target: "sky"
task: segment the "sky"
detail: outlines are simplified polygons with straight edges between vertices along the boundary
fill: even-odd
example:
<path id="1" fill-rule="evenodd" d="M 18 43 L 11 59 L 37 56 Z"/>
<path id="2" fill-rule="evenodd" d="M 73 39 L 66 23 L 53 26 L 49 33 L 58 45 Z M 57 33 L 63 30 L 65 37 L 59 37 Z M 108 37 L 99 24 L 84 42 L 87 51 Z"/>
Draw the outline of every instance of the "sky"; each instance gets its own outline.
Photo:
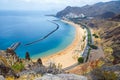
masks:
<path id="1" fill-rule="evenodd" d="M 67 6 L 81 6 L 79 7 L 86 5 L 90 5 L 94 4 L 98 2 L 107 2 L 112 0 L 0 0 L 0 10 L 35 10 L 46 11 L 50 10 L 49 11 L 59 10 L 58 11 L 63 9 Z"/>

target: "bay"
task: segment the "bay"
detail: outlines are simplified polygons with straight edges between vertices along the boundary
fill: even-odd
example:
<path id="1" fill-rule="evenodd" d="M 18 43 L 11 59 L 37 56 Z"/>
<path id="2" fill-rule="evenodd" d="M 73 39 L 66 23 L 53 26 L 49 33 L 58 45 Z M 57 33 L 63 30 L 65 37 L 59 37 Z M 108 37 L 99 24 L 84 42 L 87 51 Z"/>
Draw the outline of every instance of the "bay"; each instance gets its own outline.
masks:
<path id="1" fill-rule="evenodd" d="M 29 12 L 19 11 L 21 12 L 14 11 L 16 12 L 8 11 L 2 11 L 0 14 L 0 49 L 3 50 L 7 49 L 9 46 L 16 42 L 21 42 L 21 44 L 15 51 L 19 57 L 24 58 L 26 52 L 29 52 L 31 57 L 33 58 L 37 58 L 46 56 L 51 55 L 55 53 L 64 49 L 70 45 L 74 39 L 75 35 L 75 28 L 70 25 L 61 21 L 61 20 L 55 17 L 49 16 L 44 16 L 48 13 L 46 12 Z M 59 29 L 53 33 L 45 39 L 39 42 L 32 44 L 28 46 L 25 46 L 25 44 L 26 44 L 33 41 L 37 40 L 43 37 L 49 33 L 56 28 L 56 25 L 50 22 L 51 21 L 52 21 L 55 20 L 54 22 L 58 24 L 59 25 Z M 49 19 L 50 21 L 48 21 Z"/>

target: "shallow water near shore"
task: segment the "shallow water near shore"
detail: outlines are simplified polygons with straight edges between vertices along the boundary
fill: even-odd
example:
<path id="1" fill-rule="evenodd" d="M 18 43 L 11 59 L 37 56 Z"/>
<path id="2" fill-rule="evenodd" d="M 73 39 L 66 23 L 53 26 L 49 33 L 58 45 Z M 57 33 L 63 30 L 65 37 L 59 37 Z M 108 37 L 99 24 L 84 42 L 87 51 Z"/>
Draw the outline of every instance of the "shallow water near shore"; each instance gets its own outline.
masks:
<path id="1" fill-rule="evenodd" d="M 57 18 L 49 16 L 43 16 L 47 13 L 43 13 L 37 14 L 39 13 L 34 13 L 30 14 L 26 12 L 11 12 L 9 15 L 9 12 L 2 12 L 2 14 L 0 13 L 0 44 L 0 49 L 4 50 L 9 47 L 14 43 L 17 42 L 21 42 L 21 44 L 16 50 L 17 55 L 22 58 L 24 58 L 26 52 L 29 52 L 31 57 L 33 58 L 37 58 L 47 56 L 60 51 L 64 49 L 71 44 L 74 39 L 75 35 L 75 30 L 72 26 L 61 21 Z M 37 40 L 43 37 L 49 33 L 56 28 L 56 25 L 48 21 L 48 20 L 52 21 L 53 20 L 58 20 L 53 22 L 57 23 L 60 27 L 60 28 L 45 39 L 36 43 L 26 46 L 24 45 L 26 44 L 33 41 Z"/>

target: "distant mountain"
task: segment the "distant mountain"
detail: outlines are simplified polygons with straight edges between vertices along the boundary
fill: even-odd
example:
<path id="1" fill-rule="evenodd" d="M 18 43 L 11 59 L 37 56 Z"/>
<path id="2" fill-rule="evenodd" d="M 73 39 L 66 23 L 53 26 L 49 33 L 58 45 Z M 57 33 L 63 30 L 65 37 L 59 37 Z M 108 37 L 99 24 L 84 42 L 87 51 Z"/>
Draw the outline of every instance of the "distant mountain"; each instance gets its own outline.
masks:
<path id="1" fill-rule="evenodd" d="M 109 1 L 111 2 L 107 2 L 103 3 L 104 2 L 97 3 L 93 5 L 88 5 L 81 7 L 73 7 L 69 6 L 65 8 L 65 9 L 61 11 L 56 14 L 57 17 L 61 18 L 65 16 L 70 13 L 73 13 L 77 15 L 82 14 L 83 14 L 90 17 L 100 17 L 104 18 L 105 16 L 105 19 L 107 15 L 107 18 L 112 17 L 116 14 L 119 14 L 120 12 L 120 1 Z"/>

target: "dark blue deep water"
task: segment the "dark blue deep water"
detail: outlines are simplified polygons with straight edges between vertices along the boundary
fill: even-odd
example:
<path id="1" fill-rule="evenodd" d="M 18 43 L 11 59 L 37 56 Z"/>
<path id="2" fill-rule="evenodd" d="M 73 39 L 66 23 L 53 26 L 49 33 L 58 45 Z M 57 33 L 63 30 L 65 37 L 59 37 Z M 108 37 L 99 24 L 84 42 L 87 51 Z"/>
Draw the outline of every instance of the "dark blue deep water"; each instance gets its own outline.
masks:
<path id="1" fill-rule="evenodd" d="M 61 21 L 57 18 L 48 16 L 43 16 L 47 13 L 37 12 L 25 12 L 7 11 L 0 11 L 0 49 L 3 50 L 7 49 L 10 45 L 16 42 L 21 42 L 21 45 L 16 49 L 16 53 L 17 53 L 19 57 L 24 58 L 26 52 L 29 52 L 31 57 L 33 58 L 37 58 L 50 55 L 61 50 L 62 50 L 71 44 L 74 39 L 75 34 L 75 30 L 72 26 Z M 56 28 L 56 25 L 48 21 L 48 20 L 52 21 L 53 20 L 58 20 L 53 22 L 59 24 L 60 28 L 55 32 L 48 37 L 42 41 L 36 43 L 28 46 L 25 46 L 25 44 L 26 44 L 33 41 L 37 40 L 43 37 L 49 33 Z"/>

